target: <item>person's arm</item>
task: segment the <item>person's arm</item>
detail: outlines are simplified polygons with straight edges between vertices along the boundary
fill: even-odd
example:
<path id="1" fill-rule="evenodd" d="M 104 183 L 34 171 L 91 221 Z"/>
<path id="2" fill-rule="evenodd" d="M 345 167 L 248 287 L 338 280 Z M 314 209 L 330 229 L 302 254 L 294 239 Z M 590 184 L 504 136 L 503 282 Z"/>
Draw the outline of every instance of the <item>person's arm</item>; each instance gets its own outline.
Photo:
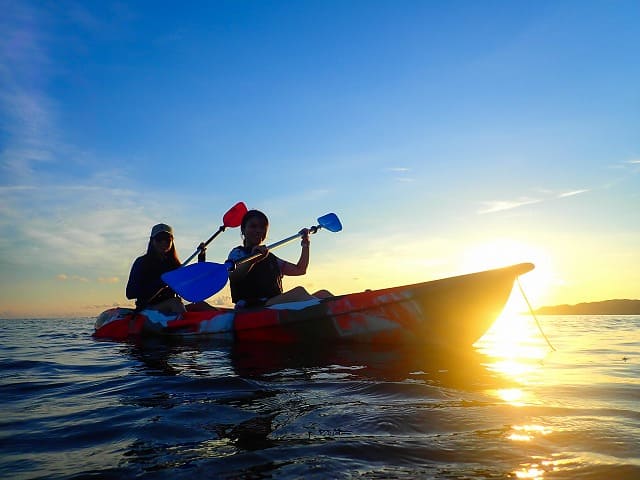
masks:
<path id="1" fill-rule="evenodd" d="M 134 263 L 132 267 L 126 289 L 126 295 L 128 299 L 136 299 L 138 304 L 139 302 L 146 303 L 151 298 L 157 294 L 161 288 L 165 287 L 165 285 L 160 278 L 149 278 L 147 270 L 145 266 L 145 257 L 139 257 Z"/>
<path id="2" fill-rule="evenodd" d="M 137 258 L 134 262 L 131 269 L 128 281 L 126 288 L 126 297 L 129 299 L 135 299 L 141 297 L 142 271 L 142 262 L 141 258 Z"/>
<path id="3" fill-rule="evenodd" d="M 304 229 L 299 233 L 302 233 L 301 250 L 300 256 L 298 262 L 295 264 L 285 261 L 281 268 L 282 275 L 295 276 L 305 275 L 309 264 L 310 252 L 310 248 L 309 229 Z"/>

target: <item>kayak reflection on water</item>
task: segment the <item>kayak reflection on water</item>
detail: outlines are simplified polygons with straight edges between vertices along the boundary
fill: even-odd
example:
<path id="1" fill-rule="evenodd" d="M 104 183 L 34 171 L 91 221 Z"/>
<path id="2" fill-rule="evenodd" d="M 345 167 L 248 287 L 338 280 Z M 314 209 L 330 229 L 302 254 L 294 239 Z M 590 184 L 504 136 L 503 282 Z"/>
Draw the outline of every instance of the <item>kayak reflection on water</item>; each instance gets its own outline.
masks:
<path id="1" fill-rule="evenodd" d="M 267 379 L 296 376 L 311 379 L 318 374 L 364 380 L 397 381 L 418 381 L 431 385 L 470 391 L 492 388 L 505 388 L 513 383 L 493 371 L 486 368 L 491 358 L 473 348 L 455 350 L 447 347 L 421 347 L 417 345 L 392 345 L 342 344 L 335 345 L 309 344 L 287 345 L 262 342 L 235 342 L 198 338 L 169 342 L 165 339 L 151 337 L 122 347 L 122 352 L 139 362 L 135 370 L 148 375 L 213 377 L 230 374 L 249 379 Z"/>

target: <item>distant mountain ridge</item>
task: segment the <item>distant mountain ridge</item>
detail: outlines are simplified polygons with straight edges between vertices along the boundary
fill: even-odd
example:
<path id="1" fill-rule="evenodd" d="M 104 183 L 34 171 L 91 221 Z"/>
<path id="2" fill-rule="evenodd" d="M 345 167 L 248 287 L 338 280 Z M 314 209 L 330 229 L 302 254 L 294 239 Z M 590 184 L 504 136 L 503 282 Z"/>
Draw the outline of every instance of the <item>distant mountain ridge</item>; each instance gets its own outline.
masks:
<path id="1" fill-rule="evenodd" d="M 539 308 L 535 312 L 542 315 L 640 315 L 640 300 L 624 299 L 605 300 L 604 301 L 580 303 L 575 305 L 565 305 L 546 306 Z"/>

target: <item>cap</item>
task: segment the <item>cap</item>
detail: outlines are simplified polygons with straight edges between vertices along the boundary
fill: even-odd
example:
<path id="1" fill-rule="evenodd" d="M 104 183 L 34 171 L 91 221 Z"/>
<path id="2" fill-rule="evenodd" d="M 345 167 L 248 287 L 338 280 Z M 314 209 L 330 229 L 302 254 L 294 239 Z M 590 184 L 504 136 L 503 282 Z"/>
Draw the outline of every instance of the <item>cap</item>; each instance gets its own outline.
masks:
<path id="1" fill-rule="evenodd" d="M 169 233 L 172 237 L 173 235 L 173 231 L 172 227 L 166 224 L 161 223 L 154 226 L 153 227 L 151 231 L 151 238 L 155 237 L 158 234 L 164 232 Z"/>

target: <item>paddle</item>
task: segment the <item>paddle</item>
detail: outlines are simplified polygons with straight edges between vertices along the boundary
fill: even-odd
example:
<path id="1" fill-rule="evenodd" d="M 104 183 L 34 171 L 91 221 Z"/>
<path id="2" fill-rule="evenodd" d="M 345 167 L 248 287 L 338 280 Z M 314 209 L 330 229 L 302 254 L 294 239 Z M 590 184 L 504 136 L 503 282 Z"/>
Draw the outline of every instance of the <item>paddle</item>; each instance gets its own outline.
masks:
<path id="1" fill-rule="evenodd" d="M 192 302 L 202 301 L 218 292 L 226 285 L 229 273 L 239 265 L 250 261 L 260 256 L 260 254 L 253 254 L 234 263 L 219 264 L 210 262 L 201 262 L 162 274 L 163 281 L 182 297 Z M 322 228 L 334 232 L 342 231 L 342 225 L 336 214 L 329 213 L 317 219 L 318 225 L 309 228 L 309 233 L 315 233 Z M 291 242 L 304 235 L 300 232 L 268 246 L 269 251 Z"/>
<path id="2" fill-rule="evenodd" d="M 229 227 L 234 228 L 240 226 L 243 218 L 247 211 L 246 205 L 242 202 L 238 202 L 225 213 L 223 217 L 223 223 L 215 233 L 205 242 L 200 244 L 196 250 L 182 265 L 183 267 L 189 264 L 192 259 L 205 249 L 207 245 L 213 241 L 219 234 Z"/>
<path id="3" fill-rule="evenodd" d="M 247 211 L 246 205 L 242 202 L 238 202 L 223 215 L 223 223 L 215 233 L 205 242 L 201 243 L 193 254 L 186 260 L 182 263 L 178 270 L 188 265 L 191 260 L 201 252 L 222 232 L 227 228 L 234 228 L 240 226 L 243 218 Z M 135 310 L 136 313 L 142 310 L 147 306 L 164 291 L 169 287 L 165 285 L 158 290 L 149 300 L 142 305 L 137 307 Z M 220 288 L 224 288 L 223 284 Z"/>

